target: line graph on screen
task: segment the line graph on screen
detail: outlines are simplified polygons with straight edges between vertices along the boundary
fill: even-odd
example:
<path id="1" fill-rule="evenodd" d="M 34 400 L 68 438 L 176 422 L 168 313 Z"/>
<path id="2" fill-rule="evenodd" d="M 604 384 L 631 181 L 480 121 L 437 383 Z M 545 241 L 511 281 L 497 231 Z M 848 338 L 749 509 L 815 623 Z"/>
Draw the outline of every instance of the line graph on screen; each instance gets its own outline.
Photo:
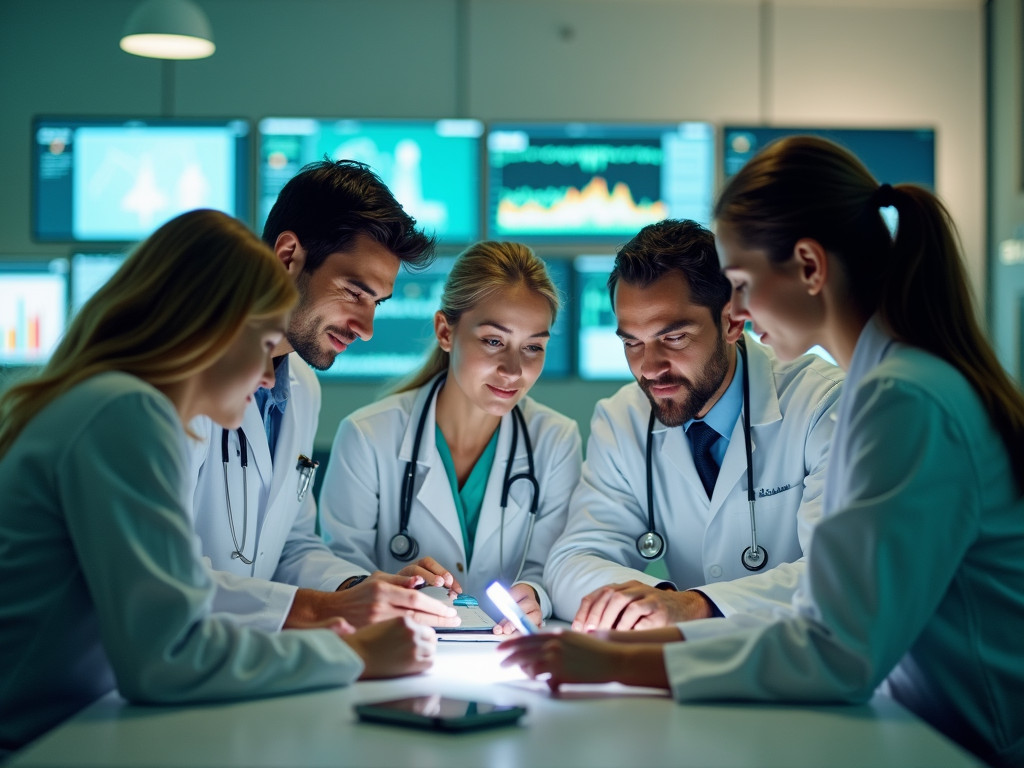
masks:
<path id="1" fill-rule="evenodd" d="M 663 201 L 643 198 L 638 202 L 628 184 L 619 181 L 609 190 L 608 183 L 602 176 L 594 176 L 582 189 L 571 186 L 536 189 L 524 186 L 502 191 L 497 210 L 497 224 L 500 231 L 509 234 L 539 232 L 555 233 L 576 231 L 600 234 L 634 231 L 648 224 L 662 220 L 668 216 L 668 208 Z"/>

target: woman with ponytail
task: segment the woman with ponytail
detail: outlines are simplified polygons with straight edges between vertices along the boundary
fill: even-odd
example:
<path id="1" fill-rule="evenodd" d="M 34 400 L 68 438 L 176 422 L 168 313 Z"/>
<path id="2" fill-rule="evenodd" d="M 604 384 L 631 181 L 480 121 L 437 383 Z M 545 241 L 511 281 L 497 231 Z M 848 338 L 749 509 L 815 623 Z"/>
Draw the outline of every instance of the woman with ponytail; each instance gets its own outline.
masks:
<path id="1" fill-rule="evenodd" d="M 781 358 L 792 357 L 819 343 L 847 370 L 826 478 L 823 518 L 814 531 L 806 572 L 789 611 L 772 616 L 704 620 L 653 632 L 598 638 L 577 635 L 513 644 L 510 659 L 534 674 L 551 671 L 553 684 L 578 680 L 581 660 L 593 677 L 668 686 L 678 700 L 741 699 L 813 702 L 864 702 L 881 686 L 920 717 L 994 766 L 1024 766 L 1024 488 L 1024 398 L 998 362 L 977 321 L 953 223 L 941 202 L 930 191 L 911 185 L 880 185 L 854 156 L 826 140 L 796 136 L 768 146 L 732 179 L 715 206 L 716 232 L 721 264 L 734 289 L 733 313 L 751 322 Z M 879 210 L 891 207 L 899 214 L 893 237 Z"/>
<path id="2" fill-rule="evenodd" d="M 274 384 L 271 351 L 281 339 L 298 292 L 273 252 L 241 224 L 223 213 L 202 210 L 188 213 L 165 224 L 135 251 L 113 278 L 81 309 L 42 374 L 14 386 L 0 398 L 0 678 L 0 759 L 115 687 L 131 702 L 177 704 L 285 693 L 350 683 L 357 678 L 417 672 L 429 667 L 435 639 L 432 630 L 398 619 L 356 631 L 340 618 L 301 630 L 269 634 L 210 615 L 215 590 L 192 531 L 186 494 L 188 422 L 201 414 L 228 428 L 237 428 L 256 388 Z"/>
<path id="3" fill-rule="evenodd" d="M 581 443 L 576 423 L 526 397 L 543 370 L 546 347 L 560 301 L 543 262 L 528 247 L 511 242 L 480 242 L 459 255 L 447 280 L 434 324 L 437 342 L 424 366 L 390 396 L 347 417 L 338 429 L 320 498 L 323 531 L 336 555 L 370 570 L 419 574 L 426 584 L 474 596 L 494 620 L 502 617 L 483 592 L 495 580 L 505 583 L 523 610 L 538 624 L 551 614 L 551 602 L 540 578 L 551 546 L 564 528 L 570 496 L 580 476 Z M 504 620 L 494 631 L 512 633 L 513 627 Z M 537 483 L 516 478 L 532 471 Z"/>

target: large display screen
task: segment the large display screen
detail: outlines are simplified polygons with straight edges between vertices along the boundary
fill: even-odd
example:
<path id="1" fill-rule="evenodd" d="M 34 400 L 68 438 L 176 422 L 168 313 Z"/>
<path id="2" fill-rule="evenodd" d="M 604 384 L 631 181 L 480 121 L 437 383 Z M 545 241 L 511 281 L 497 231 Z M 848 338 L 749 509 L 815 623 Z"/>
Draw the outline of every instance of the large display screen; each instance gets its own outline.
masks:
<path id="1" fill-rule="evenodd" d="M 269 118 L 260 121 L 258 228 L 260 232 L 281 189 L 306 164 L 328 157 L 335 160 L 347 159 L 366 163 L 374 169 L 409 214 L 427 231 L 435 233 L 443 243 L 467 244 L 480 238 L 480 141 L 484 128 L 481 122 L 474 120 L 409 121 L 405 120 L 333 120 L 294 118 Z"/>
<path id="2" fill-rule="evenodd" d="M 423 363 L 436 342 L 433 327 L 433 318 L 440 306 L 445 281 L 455 261 L 454 257 L 438 258 L 427 270 L 414 273 L 402 269 L 397 277 L 392 298 L 380 305 L 375 314 L 373 338 L 367 342 L 357 341 L 336 357 L 334 366 L 319 375 L 330 378 L 355 379 L 377 379 L 398 378 L 411 373 Z M 546 351 L 543 378 L 557 378 L 571 375 L 571 310 L 565 305 L 555 322 Z M 551 277 L 565 300 L 571 295 L 571 270 L 569 261 L 562 259 L 545 260 Z"/>
<path id="3" fill-rule="evenodd" d="M 125 261 L 127 254 L 123 253 L 79 253 L 72 256 L 71 263 L 71 315 L 75 315 L 88 300 L 109 280 Z"/>
<path id="4" fill-rule="evenodd" d="M 571 123 L 567 124 L 500 124 L 492 126 L 488 137 L 489 193 L 489 233 L 493 238 L 554 242 L 616 242 L 628 239 L 644 226 L 668 218 L 689 218 L 704 223 L 709 222 L 714 180 L 714 130 L 709 123 L 650 125 Z"/>
<path id="5" fill-rule="evenodd" d="M 66 260 L 60 259 L 47 262 L 0 262 L 0 365 L 36 365 L 45 363 L 64 333 L 67 315 L 67 292 L 68 272 Z"/>
<path id="6" fill-rule="evenodd" d="M 616 335 L 617 323 L 607 287 L 607 281 L 614 264 L 614 256 L 585 256 L 576 257 L 573 263 L 575 272 L 575 306 L 578 332 L 577 343 L 577 371 L 580 378 L 587 380 L 632 380 L 633 376 L 626 360 L 622 340 Z"/>
<path id="7" fill-rule="evenodd" d="M 724 130 L 724 174 L 726 178 L 733 176 L 762 148 L 773 141 L 790 135 L 814 135 L 829 139 L 847 148 L 859 158 L 880 183 L 914 183 L 935 189 L 935 132 L 930 129 L 853 129 L 787 128 L 744 126 L 727 126 Z"/>
<path id="8" fill-rule="evenodd" d="M 249 220 L 249 124 L 241 119 L 228 121 L 153 119 L 136 120 L 36 118 L 33 131 L 33 236 L 42 241 L 134 242 L 145 238 L 163 223 L 180 214 L 199 208 L 214 208 L 244 220 Z"/>

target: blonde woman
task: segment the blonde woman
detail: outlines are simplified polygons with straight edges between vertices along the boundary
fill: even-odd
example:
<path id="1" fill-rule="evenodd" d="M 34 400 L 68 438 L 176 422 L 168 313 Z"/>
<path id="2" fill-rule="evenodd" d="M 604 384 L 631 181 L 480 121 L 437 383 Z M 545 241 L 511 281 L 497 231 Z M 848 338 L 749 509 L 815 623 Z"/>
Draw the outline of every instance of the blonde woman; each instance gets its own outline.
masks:
<path id="1" fill-rule="evenodd" d="M 495 579 L 505 584 L 524 611 L 538 624 L 551 614 L 551 602 L 540 578 L 550 547 L 565 525 L 568 502 L 581 474 L 581 446 L 577 423 L 526 397 L 543 370 L 546 347 L 560 300 L 542 261 L 529 248 L 515 243 L 481 242 L 459 255 L 447 280 L 434 325 L 437 345 L 424 367 L 394 394 L 349 416 L 339 426 L 321 495 L 322 525 L 330 546 L 339 556 L 370 570 L 397 571 L 417 561 L 427 582 L 473 596 L 495 620 L 502 616 L 483 594 Z M 512 633 L 514 628 L 505 620 L 494 631 Z"/>
<path id="2" fill-rule="evenodd" d="M 9 389 L 0 402 L 0 626 L 0 754 L 23 745 L 114 687 L 134 702 L 177 703 L 238 698 L 350 683 L 360 676 L 381 676 L 423 670 L 434 652 L 432 630 L 401 619 L 355 632 L 341 619 L 323 623 L 319 629 L 268 634 L 209 616 L 214 586 L 201 561 L 185 508 L 186 424 L 201 413 L 226 427 L 236 427 L 256 388 L 274 383 L 270 352 L 281 337 L 297 292 L 272 252 L 238 222 L 214 211 L 196 211 L 172 220 L 141 245 L 109 283 L 81 310 L 42 375 Z"/>

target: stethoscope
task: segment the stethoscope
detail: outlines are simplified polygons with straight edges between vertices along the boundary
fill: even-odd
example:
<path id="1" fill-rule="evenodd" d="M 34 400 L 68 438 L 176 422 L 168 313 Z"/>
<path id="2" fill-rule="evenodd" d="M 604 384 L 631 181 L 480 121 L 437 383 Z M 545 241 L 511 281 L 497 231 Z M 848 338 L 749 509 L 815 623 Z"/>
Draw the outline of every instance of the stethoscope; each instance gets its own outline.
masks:
<path id="1" fill-rule="evenodd" d="M 743 399 L 743 422 L 747 472 L 748 499 L 751 533 L 751 546 L 745 549 L 741 556 L 741 561 L 746 570 L 755 571 L 763 569 L 768 562 L 768 554 L 764 548 L 759 546 L 756 539 L 755 494 L 753 481 L 750 412 L 749 368 L 745 340 L 742 336 L 736 345 L 743 361 L 742 381 Z M 639 553 L 645 560 L 657 560 L 664 556 L 666 547 L 664 538 L 657 532 L 654 515 L 653 470 L 652 452 L 653 434 L 656 419 L 653 407 L 647 430 L 646 457 L 646 478 L 648 521 L 648 531 L 637 538 L 636 546 Z"/>
<path id="2" fill-rule="evenodd" d="M 503 482 L 500 504 L 501 514 L 499 532 L 499 577 L 504 573 L 503 551 L 504 539 L 504 520 L 511 488 L 517 481 L 526 480 L 533 488 L 528 527 L 522 558 L 515 576 L 511 583 L 518 581 L 524 568 L 535 524 L 539 501 L 539 484 L 536 478 L 533 450 L 524 416 L 517 404 L 512 411 L 512 437 Z M 408 530 L 412 507 L 417 461 L 429 410 L 437 392 L 446 380 L 446 375 L 441 375 L 433 384 L 425 401 L 419 418 L 412 450 L 411 460 L 407 463 L 403 479 L 400 502 L 400 531 L 391 538 L 389 546 L 392 556 L 400 561 L 407 562 L 417 558 L 419 551 L 418 543 Z M 517 447 L 520 428 L 522 429 L 528 463 L 527 471 L 512 476 L 512 467 Z"/>
<path id="3" fill-rule="evenodd" d="M 243 502 L 243 530 L 241 546 L 238 542 L 234 525 L 228 476 L 229 454 L 229 429 L 223 429 L 221 446 L 226 506 L 230 532 L 234 549 L 231 554 L 231 559 L 238 559 L 246 565 L 253 565 L 256 556 L 255 551 L 252 559 L 246 558 L 244 554 L 247 532 L 248 513 L 247 508 L 247 487 L 248 441 L 243 430 L 240 426 L 236 431 L 238 436 L 240 461 L 242 472 Z M 297 496 L 298 502 L 302 502 L 313 480 L 319 463 L 303 455 L 299 455 L 296 468 L 300 475 Z"/>

